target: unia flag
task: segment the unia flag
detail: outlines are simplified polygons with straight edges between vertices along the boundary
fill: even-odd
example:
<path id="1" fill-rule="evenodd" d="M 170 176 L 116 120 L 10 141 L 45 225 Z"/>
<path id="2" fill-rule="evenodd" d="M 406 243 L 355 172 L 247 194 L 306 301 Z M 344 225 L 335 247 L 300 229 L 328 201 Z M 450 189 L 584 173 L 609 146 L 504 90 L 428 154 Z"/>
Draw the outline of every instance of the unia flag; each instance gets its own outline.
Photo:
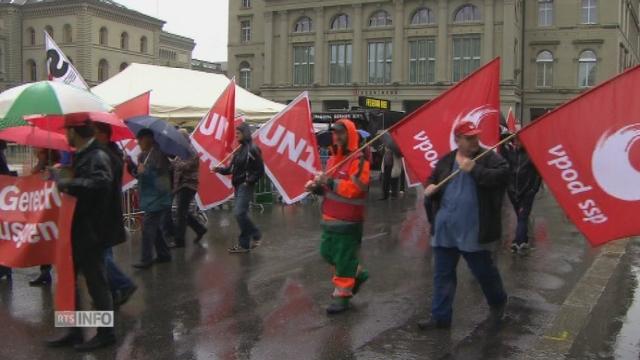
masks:
<path id="1" fill-rule="evenodd" d="M 611 79 L 540 118 L 520 132 L 519 137 L 548 187 L 571 220 L 594 246 L 613 240 L 640 234 L 640 223 L 637 218 L 640 210 L 640 102 L 637 98 L 640 91 L 640 67 L 637 66 Z"/>
<path id="2" fill-rule="evenodd" d="M 233 189 L 230 178 L 213 172 L 213 168 L 220 165 L 223 160 L 230 158 L 235 146 L 235 80 L 231 80 L 227 87 L 209 111 L 201 120 L 191 136 L 192 143 L 200 157 L 199 176 L 199 184 L 196 199 L 201 209 L 207 209 L 220 204 L 230 199 L 233 195 Z"/>
<path id="3" fill-rule="evenodd" d="M 500 59 L 496 58 L 479 69 L 433 100 L 425 104 L 409 115 L 402 121 L 393 126 L 390 132 L 395 142 L 400 149 L 411 174 L 417 180 L 424 184 L 441 158 L 456 148 L 454 129 L 460 123 L 470 121 L 483 131 L 480 137 L 481 146 L 490 147 L 499 142 L 500 74 Z"/>
<path id="4" fill-rule="evenodd" d="M 89 87 L 77 70 L 46 31 L 45 31 L 46 61 L 46 65 L 49 80 L 61 82 L 87 90 L 89 90 Z"/>
<path id="5" fill-rule="evenodd" d="M 291 204 L 301 200 L 307 195 L 305 188 L 306 182 L 311 179 L 322 169 L 311 116 L 311 111 L 308 93 L 304 92 L 300 95 L 285 108 L 253 134 L 255 144 L 261 149 L 265 166 L 265 171 L 281 194 L 285 203 Z"/>

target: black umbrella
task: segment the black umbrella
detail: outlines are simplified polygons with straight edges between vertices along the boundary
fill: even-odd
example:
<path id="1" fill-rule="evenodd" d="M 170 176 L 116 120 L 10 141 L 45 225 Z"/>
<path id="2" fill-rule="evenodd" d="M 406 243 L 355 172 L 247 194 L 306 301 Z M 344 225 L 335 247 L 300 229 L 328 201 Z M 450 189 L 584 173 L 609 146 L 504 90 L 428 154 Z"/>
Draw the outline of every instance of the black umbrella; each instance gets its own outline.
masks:
<path id="1" fill-rule="evenodd" d="M 192 151 L 189 140 L 171 124 L 161 119 L 149 116 L 140 116 L 127 119 L 126 124 L 135 135 L 142 129 L 148 129 L 152 131 L 154 135 L 154 140 L 157 142 L 160 149 L 165 154 L 177 156 L 183 159 L 189 159 L 194 155 Z"/>
<path id="2" fill-rule="evenodd" d="M 382 135 L 381 139 L 384 144 L 397 156 L 402 157 L 402 153 L 390 134 L 387 132 Z"/>

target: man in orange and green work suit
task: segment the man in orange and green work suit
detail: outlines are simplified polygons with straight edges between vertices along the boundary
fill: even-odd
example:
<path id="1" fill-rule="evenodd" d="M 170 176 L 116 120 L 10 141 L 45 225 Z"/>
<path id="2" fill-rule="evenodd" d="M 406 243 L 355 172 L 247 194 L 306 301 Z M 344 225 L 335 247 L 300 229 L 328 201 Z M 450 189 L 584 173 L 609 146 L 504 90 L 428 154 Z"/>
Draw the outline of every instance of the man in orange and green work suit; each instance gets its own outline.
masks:
<path id="1" fill-rule="evenodd" d="M 346 119 L 340 119 L 333 127 L 333 136 L 332 155 L 327 164 L 328 174 L 322 173 L 307 183 L 307 190 L 314 193 L 325 196 L 322 207 L 323 219 L 323 229 L 321 249 L 321 254 L 325 260 L 335 268 L 333 280 L 335 288 L 333 295 L 334 300 L 327 310 L 328 315 L 341 313 L 349 309 L 349 302 L 353 295 L 357 293 L 360 287 L 368 278 L 368 272 L 359 265 L 358 255 L 362 239 L 365 208 L 365 204 L 370 178 L 370 163 L 365 155 L 360 152 L 352 154 L 358 150 L 359 136 L 354 123 Z M 332 167 L 341 163 L 338 167 L 332 171 Z"/>

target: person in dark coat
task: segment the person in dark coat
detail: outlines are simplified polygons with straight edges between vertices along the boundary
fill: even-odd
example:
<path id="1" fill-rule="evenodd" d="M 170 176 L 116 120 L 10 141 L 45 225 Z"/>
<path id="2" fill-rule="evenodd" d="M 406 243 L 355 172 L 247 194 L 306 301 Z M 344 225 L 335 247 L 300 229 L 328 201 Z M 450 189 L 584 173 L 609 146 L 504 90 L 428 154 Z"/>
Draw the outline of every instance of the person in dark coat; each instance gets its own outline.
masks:
<path id="1" fill-rule="evenodd" d="M 252 200 L 255 186 L 264 173 L 264 166 L 260 149 L 252 142 L 250 129 L 248 125 L 244 123 L 236 127 L 236 138 L 241 147 L 234 154 L 229 167 L 216 167 L 214 170 L 218 173 L 232 176 L 232 183 L 235 189 L 235 198 L 234 215 L 241 231 L 238 244 L 228 249 L 229 253 L 247 253 L 252 248 L 259 246 L 262 236 L 260 231 L 251 220 L 248 214 L 251 200 Z"/>
<path id="2" fill-rule="evenodd" d="M 198 243 L 207 231 L 206 227 L 198 221 L 197 217 L 190 210 L 190 206 L 194 199 L 197 191 L 199 180 L 198 176 L 199 168 L 199 157 L 192 147 L 192 157 L 188 159 L 184 160 L 177 157 L 172 161 L 173 177 L 173 190 L 176 201 L 176 210 L 175 243 L 173 247 L 180 248 L 185 247 L 185 240 L 187 225 L 193 229 L 196 235 L 193 243 Z M 184 129 L 179 130 L 188 140 L 190 134 Z"/>
<path id="3" fill-rule="evenodd" d="M 529 220 L 535 197 L 541 186 L 542 180 L 538 172 L 525 149 L 516 137 L 512 142 L 501 148 L 501 153 L 509 165 L 510 171 L 509 182 L 507 188 L 507 193 L 517 215 L 517 225 L 515 238 L 511 246 L 512 252 L 521 254 L 526 252 L 529 248 L 528 226 Z"/>
<path id="4" fill-rule="evenodd" d="M 12 175 L 8 165 L 4 152 L 7 147 L 6 142 L 0 139 L 0 175 Z M 0 281 L 4 278 L 10 281 L 12 280 L 12 271 L 10 267 L 0 266 Z"/>
<path id="5" fill-rule="evenodd" d="M 124 153 L 116 143 L 111 140 L 112 130 L 110 125 L 99 123 L 94 123 L 96 134 L 96 140 L 106 149 L 111 161 L 113 172 L 113 178 L 112 191 L 115 195 L 111 200 L 109 206 L 109 212 L 105 215 L 105 219 L 108 223 L 106 227 L 109 233 L 107 235 L 111 237 L 111 244 L 119 244 L 125 242 L 127 236 L 123 220 L 122 200 L 120 195 L 122 191 L 122 183 L 124 168 Z M 137 289 L 135 284 L 117 265 L 114 260 L 113 250 L 110 246 L 105 252 L 105 262 L 107 277 L 112 294 L 114 306 L 118 307 L 126 303 Z"/>
<path id="6" fill-rule="evenodd" d="M 434 285 L 431 318 L 417 323 L 421 329 L 450 328 L 452 319 L 452 309 L 456 286 L 456 269 L 460 256 L 464 258 L 481 287 L 491 310 L 491 317 L 497 324 L 502 320 L 507 301 L 507 295 L 504 290 L 502 280 L 492 258 L 491 248 L 501 237 L 501 211 L 509 170 L 506 161 L 499 155 L 492 151 L 476 161 L 472 160 L 485 150 L 480 147 L 478 136 L 480 132 L 472 122 L 463 122 L 454 129 L 455 140 L 458 148 L 441 159 L 428 180 L 425 192 L 425 204 L 431 228 L 432 237 L 431 241 L 434 257 Z M 442 186 L 438 185 L 453 172 L 459 169 L 460 173 Z"/>
<path id="7" fill-rule="evenodd" d="M 111 201 L 120 195 L 113 193 L 113 170 L 109 155 L 101 145 L 96 141 L 94 128 L 88 120 L 70 119 L 65 122 L 68 143 L 77 150 L 72 161 L 73 174 L 71 178 L 63 178 L 58 175 L 53 176 L 60 190 L 74 196 L 77 200 L 72 222 L 71 236 L 73 259 L 76 274 L 83 273 L 86 285 L 96 310 L 103 311 L 113 311 L 113 302 L 106 275 L 104 259 L 104 250 L 114 245 L 112 237 L 107 230 L 108 222 L 104 215 L 109 213 Z M 114 344 L 116 340 L 114 327 L 99 327 L 96 336 L 83 344 L 80 328 L 70 328 L 64 336 L 48 341 L 50 347 L 73 346 L 79 351 L 88 351 Z M 81 303 L 78 290 L 76 290 L 77 305 Z"/>

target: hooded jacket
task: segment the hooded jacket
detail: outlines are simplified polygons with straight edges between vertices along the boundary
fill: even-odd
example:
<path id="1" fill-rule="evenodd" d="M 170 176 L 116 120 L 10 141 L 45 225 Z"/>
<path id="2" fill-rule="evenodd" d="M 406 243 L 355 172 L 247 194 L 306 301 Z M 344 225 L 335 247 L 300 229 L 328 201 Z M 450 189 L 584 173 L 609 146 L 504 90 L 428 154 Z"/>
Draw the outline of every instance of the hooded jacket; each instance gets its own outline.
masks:
<path id="1" fill-rule="evenodd" d="M 351 157 L 336 169 L 328 174 L 329 178 L 327 185 L 318 191 L 325 196 L 322 209 L 323 215 L 323 221 L 326 226 L 332 226 L 336 228 L 344 225 L 361 224 L 364 220 L 364 205 L 370 180 L 370 162 L 363 153 L 359 152 Z M 335 140 L 332 149 L 332 154 L 327 164 L 327 169 L 332 169 L 335 165 L 340 163 L 347 157 L 357 151 L 359 139 L 355 124 L 351 121 L 346 119 L 342 119 L 336 122 L 336 126 L 343 126 L 347 132 L 347 148 L 339 146 Z"/>
<path id="2" fill-rule="evenodd" d="M 512 145 L 508 145 L 501 148 L 501 153 L 509 165 L 510 171 L 509 181 L 507 191 L 511 199 L 518 201 L 535 196 L 541 186 L 542 180 L 538 172 L 525 149 L 521 146 L 518 148 Z"/>
<path id="3" fill-rule="evenodd" d="M 229 166 L 217 168 L 218 173 L 225 175 L 232 175 L 232 184 L 236 189 L 245 183 L 251 186 L 255 185 L 264 174 L 264 166 L 261 151 L 252 141 L 250 126 L 244 123 L 239 125 L 236 130 L 242 132 L 243 138 L 240 144 L 240 148 L 236 150 L 231 161 Z"/>

